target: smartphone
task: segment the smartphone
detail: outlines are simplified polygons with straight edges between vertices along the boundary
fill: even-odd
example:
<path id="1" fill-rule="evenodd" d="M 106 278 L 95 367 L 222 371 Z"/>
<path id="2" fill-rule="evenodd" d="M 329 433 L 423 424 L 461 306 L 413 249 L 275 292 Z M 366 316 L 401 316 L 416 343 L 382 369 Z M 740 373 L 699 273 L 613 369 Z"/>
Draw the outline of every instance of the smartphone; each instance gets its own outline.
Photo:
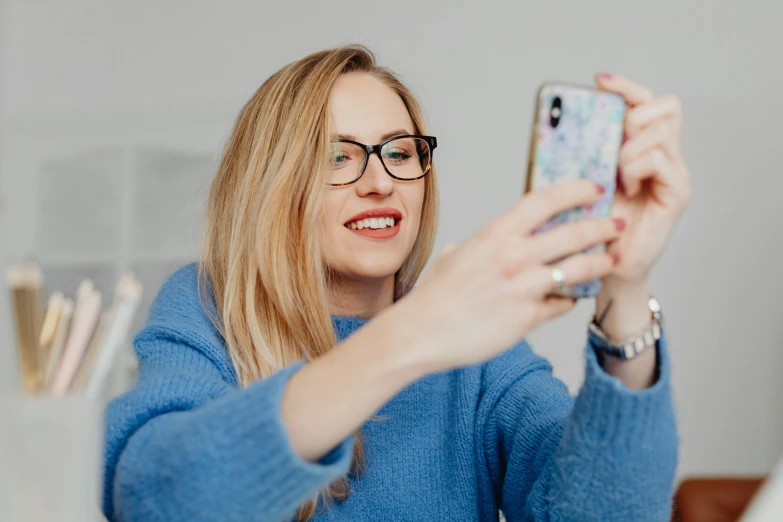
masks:
<path id="1" fill-rule="evenodd" d="M 525 193 L 558 183 L 586 178 L 605 187 L 604 196 L 594 205 L 572 209 L 555 216 L 535 232 L 539 233 L 565 223 L 591 217 L 609 217 L 616 186 L 616 175 L 626 107 L 624 99 L 618 95 L 590 88 L 560 83 L 546 83 L 539 88 L 536 98 L 535 114 L 532 132 Z M 569 286 L 557 295 L 574 298 L 590 297 L 596 295 L 602 286 L 599 279 Z M 603 251 L 605 245 L 598 245 L 589 251 Z"/>

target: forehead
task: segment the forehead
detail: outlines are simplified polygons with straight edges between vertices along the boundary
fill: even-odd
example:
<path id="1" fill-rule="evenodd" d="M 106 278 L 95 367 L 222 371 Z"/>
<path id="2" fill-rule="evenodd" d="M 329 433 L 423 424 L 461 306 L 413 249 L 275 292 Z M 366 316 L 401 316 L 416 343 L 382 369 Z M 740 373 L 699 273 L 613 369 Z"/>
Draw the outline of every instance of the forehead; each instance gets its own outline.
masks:
<path id="1" fill-rule="evenodd" d="M 365 73 L 348 73 L 340 76 L 333 87 L 330 97 L 330 109 L 334 127 L 333 132 L 337 134 L 351 135 L 366 143 L 377 143 L 381 136 L 392 130 L 401 129 L 414 133 L 414 127 L 409 114 L 400 96 L 373 76 Z"/>

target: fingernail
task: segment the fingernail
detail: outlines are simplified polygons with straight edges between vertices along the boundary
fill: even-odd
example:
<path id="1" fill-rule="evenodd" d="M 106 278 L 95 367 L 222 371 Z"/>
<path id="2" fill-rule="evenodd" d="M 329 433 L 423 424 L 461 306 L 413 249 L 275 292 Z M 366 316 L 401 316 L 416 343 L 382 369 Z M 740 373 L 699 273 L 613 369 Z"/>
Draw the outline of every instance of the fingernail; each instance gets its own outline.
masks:
<path id="1" fill-rule="evenodd" d="M 599 194 L 603 194 L 606 192 L 606 188 L 602 185 L 597 183 L 595 185 L 597 190 Z"/>
<path id="2" fill-rule="evenodd" d="M 624 193 L 625 189 L 622 180 L 622 175 L 621 170 L 618 166 L 616 173 L 616 188 L 618 192 Z"/>
<path id="3" fill-rule="evenodd" d="M 612 260 L 613 265 L 615 265 L 616 266 L 619 262 L 619 256 L 616 254 L 610 254 L 610 256 Z"/>
<path id="4" fill-rule="evenodd" d="M 621 231 L 625 229 L 626 223 L 624 219 L 619 218 L 615 218 L 614 220 L 615 226 L 618 231 Z"/>
<path id="5" fill-rule="evenodd" d="M 628 139 L 627 135 L 623 134 L 622 141 L 621 143 L 624 144 L 628 141 Z"/>
<path id="6" fill-rule="evenodd" d="M 611 79 L 612 75 L 607 73 L 599 73 L 595 76 L 600 79 L 605 80 Z"/>

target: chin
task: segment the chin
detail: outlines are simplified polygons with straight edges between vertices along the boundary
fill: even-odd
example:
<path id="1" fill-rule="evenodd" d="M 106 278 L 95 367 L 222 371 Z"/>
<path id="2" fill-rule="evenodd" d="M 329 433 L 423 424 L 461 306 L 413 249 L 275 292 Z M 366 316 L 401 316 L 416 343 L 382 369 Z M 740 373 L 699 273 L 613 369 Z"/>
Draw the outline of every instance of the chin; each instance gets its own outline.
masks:
<path id="1" fill-rule="evenodd" d="M 354 259 L 352 262 L 344 264 L 340 272 L 347 276 L 357 279 L 384 279 L 394 275 L 400 268 L 404 260 L 397 260 L 368 258 L 362 260 Z"/>
<path id="2" fill-rule="evenodd" d="M 356 274 L 357 278 L 364 279 L 384 279 L 395 275 L 401 266 L 395 265 L 393 266 L 377 266 L 364 268 L 363 267 L 350 271 Z"/>

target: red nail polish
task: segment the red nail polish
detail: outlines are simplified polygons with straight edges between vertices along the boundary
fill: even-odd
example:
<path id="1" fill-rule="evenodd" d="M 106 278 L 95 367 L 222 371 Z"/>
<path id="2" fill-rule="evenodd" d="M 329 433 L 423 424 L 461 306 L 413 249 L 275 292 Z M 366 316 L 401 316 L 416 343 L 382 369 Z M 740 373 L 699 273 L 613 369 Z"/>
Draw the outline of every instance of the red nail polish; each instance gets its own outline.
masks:
<path id="1" fill-rule="evenodd" d="M 604 80 L 606 80 L 611 79 L 612 75 L 607 73 L 598 73 L 597 76 L 597 78 Z"/>
<path id="2" fill-rule="evenodd" d="M 616 254 L 610 254 L 610 256 L 612 260 L 613 265 L 616 266 L 619 262 L 619 256 Z"/>
<path id="3" fill-rule="evenodd" d="M 603 185 L 596 183 L 595 185 L 597 190 L 599 194 L 603 195 L 606 191 L 606 189 Z"/>
<path id="4" fill-rule="evenodd" d="M 614 221 L 617 230 L 620 231 L 624 230 L 624 229 L 626 225 L 626 221 L 620 218 L 615 218 Z"/>
<path id="5" fill-rule="evenodd" d="M 627 135 L 623 134 L 622 141 L 621 143 L 624 144 L 628 141 L 628 139 Z"/>

